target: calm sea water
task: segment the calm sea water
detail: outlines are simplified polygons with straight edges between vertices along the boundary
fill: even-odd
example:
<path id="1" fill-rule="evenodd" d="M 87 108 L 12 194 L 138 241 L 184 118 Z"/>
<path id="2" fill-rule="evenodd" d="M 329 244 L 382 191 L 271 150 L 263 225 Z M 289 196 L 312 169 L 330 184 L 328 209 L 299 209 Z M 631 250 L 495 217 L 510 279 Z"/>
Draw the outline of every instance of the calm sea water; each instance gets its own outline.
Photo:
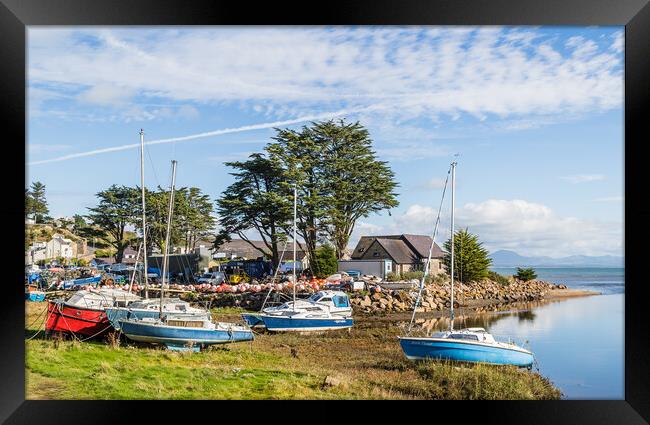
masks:
<path id="1" fill-rule="evenodd" d="M 573 298 L 557 301 L 525 304 L 512 310 L 495 313 L 486 313 L 458 323 L 457 327 L 481 326 L 489 330 L 499 340 L 506 341 L 510 339 L 532 350 L 535 355 L 539 372 L 560 388 L 567 399 L 624 399 L 624 269 L 542 268 L 536 270 L 539 278 L 557 283 L 563 283 L 571 288 L 596 290 L 604 295 Z M 494 269 L 501 274 L 512 274 L 515 269 Z"/>
<path id="2" fill-rule="evenodd" d="M 597 291 L 603 294 L 609 294 L 624 293 L 624 268 L 535 268 L 538 279 L 560 284 L 564 284 L 571 288 L 578 289 L 584 289 Z M 511 275 L 516 274 L 516 268 L 495 268 L 490 269 L 502 275 Z"/>

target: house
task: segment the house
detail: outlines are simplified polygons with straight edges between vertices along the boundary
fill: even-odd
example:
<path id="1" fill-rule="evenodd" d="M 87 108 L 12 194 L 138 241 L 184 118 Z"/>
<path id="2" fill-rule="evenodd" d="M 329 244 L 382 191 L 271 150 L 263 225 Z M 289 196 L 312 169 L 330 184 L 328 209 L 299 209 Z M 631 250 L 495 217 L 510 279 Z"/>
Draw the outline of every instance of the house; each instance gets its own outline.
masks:
<path id="1" fill-rule="evenodd" d="M 47 242 L 34 242 L 29 248 L 26 253 L 25 260 L 25 264 L 29 265 L 32 264 L 36 264 L 40 261 L 47 259 Z"/>
<path id="2" fill-rule="evenodd" d="M 138 254 L 138 250 L 136 249 L 132 246 L 129 246 L 124 249 L 122 260 L 122 263 L 131 265 L 136 263 L 136 261 Z M 139 261 L 142 262 L 142 258 L 140 258 Z"/>
<path id="3" fill-rule="evenodd" d="M 46 251 L 45 255 L 47 259 L 60 257 L 67 258 L 71 258 L 75 256 L 77 251 L 77 244 L 71 240 L 66 238 L 61 234 L 55 233 L 50 241 L 46 245 Z"/>
<path id="4" fill-rule="evenodd" d="M 270 260 L 268 256 L 263 254 L 249 243 L 241 239 L 233 239 L 232 241 L 226 242 L 213 251 L 213 258 L 223 260 L 223 259 L 232 260 L 236 259 L 253 260 L 257 259 Z M 293 261 L 293 249 L 291 243 L 287 244 L 286 249 L 283 250 L 284 242 L 279 247 L 279 256 L 282 264 Z M 302 250 L 297 245 L 296 252 L 296 261 L 301 262 L 303 270 L 309 267 L 309 259 L 306 251 Z M 267 252 L 269 251 L 263 241 L 252 240 L 251 243 L 255 246 Z"/>
<path id="5" fill-rule="evenodd" d="M 242 239 L 233 239 L 233 240 L 225 242 L 216 249 L 214 251 L 213 258 L 224 259 L 233 259 L 237 258 L 250 259 L 256 259 L 264 256 L 258 249 L 254 248 L 257 247 L 266 251 L 267 249 L 263 241 L 249 241 L 255 246 L 253 247 L 250 243 Z"/>
<path id="6" fill-rule="evenodd" d="M 351 256 L 351 260 L 390 260 L 392 263 L 392 271 L 396 273 L 404 273 L 410 271 L 416 271 L 423 270 L 427 260 L 432 239 L 428 236 L 422 235 L 401 234 L 403 235 L 369 236 L 362 236 L 355 248 Z M 431 259 L 430 268 L 430 274 L 436 274 L 444 272 L 442 260 L 444 253 L 438 245 L 434 243 Z"/>

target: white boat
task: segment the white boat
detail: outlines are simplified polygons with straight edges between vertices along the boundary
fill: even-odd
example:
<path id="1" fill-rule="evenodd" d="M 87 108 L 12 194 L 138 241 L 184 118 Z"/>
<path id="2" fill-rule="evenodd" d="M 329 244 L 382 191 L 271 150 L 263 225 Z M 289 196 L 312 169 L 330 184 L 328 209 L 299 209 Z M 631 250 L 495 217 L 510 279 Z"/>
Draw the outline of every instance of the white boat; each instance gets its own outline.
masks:
<path id="1" fill-rule="evenodd" d="M 314 294 L 309 299 L 302 300 L 296 299 L 296 270 L 297 266 L 296 257 L 296 233 L 297 211 L 297 189 L 294 185 L 294 212 L 293 235 L 293 300 L 276 307 L 262 308 L 259 314 L 241 314 L 245 321 L 251 326 L 263 327 L 270 331 L 318 331 L 349 328 L 353 327 L 352 310 L 347 294 L 340 291 L 320 291 Z"/>
<path id="2" fill-rule="evenodd" d="M 336 329 L 349 328 L 353 325 L 352 310 L 347 294 L 340 291 L 323 290 L 315 293 L 307 299 L 299 299 L 287 302 L 279 306 L 264 308 L 259 314 L 242 314 L 242 316 L 250 326 L 264 327 L 271 331 L 318 331 Z"/>

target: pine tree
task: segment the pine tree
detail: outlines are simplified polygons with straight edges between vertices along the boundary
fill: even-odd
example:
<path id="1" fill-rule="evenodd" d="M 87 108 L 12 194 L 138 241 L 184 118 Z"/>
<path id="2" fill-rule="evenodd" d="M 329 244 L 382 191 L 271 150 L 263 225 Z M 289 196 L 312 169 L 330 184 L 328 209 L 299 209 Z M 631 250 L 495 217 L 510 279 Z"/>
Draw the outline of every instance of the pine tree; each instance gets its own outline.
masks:
<path id="1" fill-rule="evenodd" d="M 30 189 L 25 191 L 26 199 L 25 211 L 27 216 L 31 215 L 36 223 L 43 223 L 46 219 L 49 213 L 49 211 L 45 195 L 45 185 L 38 181 L 32 183 Z"/>
<path id="2" fill-rule="evenodd" d="M 488 277 L 488 269 L 491 264 L 491 260 L 488 255 L 488 251 L 482 247 L 482 243 L 479 242 L 478 236 L 470 233 L 466 229 L 457 231 L 454 236 L 454 255 L 455 279 L 464 283 L 475 281 Z M 443 258 L 443 262 L 447 268 L 448 273 L 450 273 L 451 259 L 451 238 L 444 243 L 446 253 Z"/>
<path id="3" fill-rule="evenodd" d="M 320 274 L 317 276 L 323 278 L 332 274 L 336 273 L 338 269 L 338 262 L 335 250 L 331 245 L 326 244 L 316 249 L 315 257 L 314 262 L 316 264 Z"/>

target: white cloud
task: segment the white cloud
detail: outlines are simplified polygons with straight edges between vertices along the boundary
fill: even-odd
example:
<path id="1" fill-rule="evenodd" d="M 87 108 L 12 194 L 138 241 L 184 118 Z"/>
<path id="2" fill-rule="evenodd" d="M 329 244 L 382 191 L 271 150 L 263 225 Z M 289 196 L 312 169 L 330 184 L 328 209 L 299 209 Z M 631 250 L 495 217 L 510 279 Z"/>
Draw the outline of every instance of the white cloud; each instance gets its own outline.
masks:
<path id="1" fill-rule="evenodd" d="M 522 200 L 488 200 L 477 204 L 469 203 L 459 210 L 459 222 L 461 226 L 469 226 L 472 231 L 480 235 L 486 245 L 495 249 L 512 249 L 524 255 L 547 255 L 551 256 L 620 254 L 622 250 L 622 235 L 623 227 L 621 223 L 610 223 L 592 220 L 558 216 L 547 206 Z"/>
<path id="2" fill-rule="evenodd" d="M 426 182 L 423 185 L 425 189 L 440 189 L 445 187 L 445 179 L 436 178 L 432 178 Z"/>
<path id="3" fill-rule="evenodd" d="M 131 88 L 122 87 L 110 84 L 101 83 L 96 85 L 81 93 L 77 98 L 82 102 L 106 106 L 120 106 L 125 104 L 133 94 L 135 90 Z"/>
<path id="4" fill-rule="evenodd" d="M 126 101 L 136 94 L 140 99 L 157 98 L 186 102 L 247 102 L 246 107 L 284 118 L 312 112 L 314 108 L 357 108 L 375 105 L 378 113 L 400 119 L 453 117 L 463 112 L 483 121 L 493 115 L 503 118 L 534 114 L 563 115 L 569 113 L 606 110 L 621 106 L 623 81 L 620 55 L 583 37 L 573 37 L 566 43 L 572 54 L 564 55 L 552 43 L 544 42 L 536 47 L 532 43 L 542 36 L 533 31 L 493 27 L 343 27 L 247 28 L 243 27 L 186 29 L 182 28 L 65 31 L 33 27 L 28 33 L 30 83 L 66 84 L 89 89 L 78 98 L 84 101 L 108 105 Z"/>
<path id="5" fill-rule="evenodd" d="M 569 182 L 573 184 L 576 184 L 597 181 L 604 180 L 605 176 L 601 174 L 576 174 L 578 175 L 573 175 L 560 177 L 561 179 Z"/>
<path id="6" fill-rule="evenodd" d="M 478 203 L 468 203 L 456 210 L 456 229 L 467 228 L 471 232 L 477 234 L 488 250 L 509 249 L 524 255 L 546 255 L 555 257 L 573 255 L 622 255 L 623 224 L 559 216 L 548 206 L 523 200 L 504 200 L 491 199 Z M 390 233 L 397 234 L 406 233 L 431 234 L 438 209 L 414 203 L 402 215 L 394 217 L 393 221 L 379 229 L 372 229 L 376 233 Z M 444 211 L 436 241 L 440 243 L 450 236 L 448 209 Z"/>

